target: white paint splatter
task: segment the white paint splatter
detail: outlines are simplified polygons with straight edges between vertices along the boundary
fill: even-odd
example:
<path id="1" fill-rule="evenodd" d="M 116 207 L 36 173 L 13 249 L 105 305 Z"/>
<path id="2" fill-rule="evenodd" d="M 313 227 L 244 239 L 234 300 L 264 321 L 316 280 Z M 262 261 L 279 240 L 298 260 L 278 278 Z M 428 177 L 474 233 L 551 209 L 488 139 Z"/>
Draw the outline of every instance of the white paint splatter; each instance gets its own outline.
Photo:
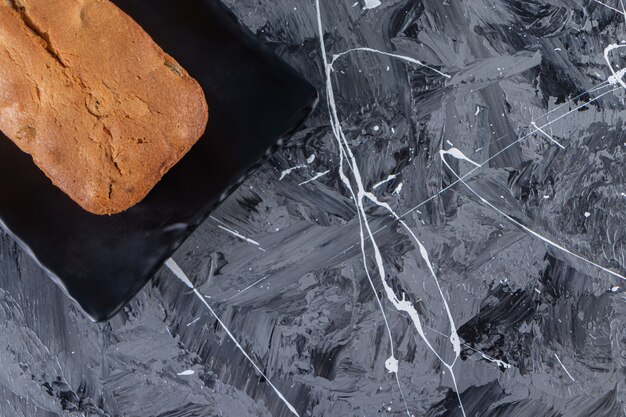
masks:
<path id="1" fill-rule="evenodd" d="M 308 164 L 310 164 L 314 162 L 316 158 L 316 154 L 311 154 L 306 160 L 306 164 L 302 164 L 283 170 L 279 178 L 279 181 L 281 181 L 286 177 L 295 171 L 300 169 L 307 168 L 307 165 Z"/>
<path id="2" fill-rule="evenodd" d="M 397 187 L 396 187 L 392 193 L 392 194 L 397 195 L 399 195 L 402 190 L 403 186 L 403 182 L 399 183 Z"/>
<path id="3" fill-rule="evenodd" d="M 612 74 L 607 80 L 611 85 L 615 85 L 619 84 L 626 89 L 626 82 L 624 81 L 624 77 L 626 74 L 626 68 L 622 68 L 616 72 L 613 67 L 609 58 L 609 55 L 611 51 L 621 48 L 626 48 L 626 45 L 622 44 L 609 44 L 604 50 L 604 57 L 607 64 Z"/>
<path id="4" fill-rule="evenodd" d="M 460 160 L 464 160 L 476 166 L 476 167 L 480 167 L 480 164 L 479 164 L 467 157 L 457 148 L 454 148 L 454 147 L 447 150 L 440 150 L 440 154 L 443 158 L 443 155 L 448 154 Z"/>
<path id="5" fill-rule="evenodd" d="M 381 5 L 382 4 L 380 0 L 365 0 L 365 4 L 363 8 L 364 10 L 373 9 Z"/>
<path id="6" fill-rule="evenodd" d="M 460 343 L 456 330 L 455 324 L 431 263 L 426 250 L 409 227 L 403 221 L 399 221 L 419 246 L 421 255 L 437 285 L 450 322 L 451 333 L 450 338 L 455 354 L 455 359 L 451 364 L 447 363 L 434 348 L 424 333 L 419 315 L 413 305 L 404 294 L 399 298 L 387 282 L 387 277 L 382 256 L 370 226 L 364 204 L 364 198 L 386 209 L 399 220 L 399 216 L 394 212 L 388 204 L 380 202 L 372 193 L 366 192 L 358 165 L 341 126 L 335 101 L 331 75 L 333 62 L 338 58 L 352 51 L 368 51 L 398 58 L 429 68 L 418 60 L 393 54 L 386 53 L 368 48 L 355 48 L 334 56 L 332 62 L 328 62 L 326 52 L 319 0 L 315 0 L 316 8 L 320 47 L 326 75 L 326 93 L 332 131 L 337 143 L 340 157 L 340 165 L 339 174 L 342 181 L 350 193 L 359 213 L 360 240 L 363 265 L 383 317 L 389 338 L 391 354 L 390 358 L 386 360 L 385 365 L 389 372 L 395 373 L 397 383 L 406 406 L 407 415 L 411 416 L 399 381 L 397 366 L 398 362 L 394 355 L 394 345 L 391 330 L 375 286 L 368 268 L 365 240 L 366 231 L 374 252 L 374 256 L 378 274 L 386 297 L 397 310 L 407 313 L 411 319 L 419 335 L 433 353 L 450 372 L 463 417 L 465 413 L 453 368 L 460 354 Z M 348 166 L 353 178 L 353 182 L 344 173 L 344 164 Z M 449 78 L 449 76 L 431 68 L 434 71 Z"/>
<path id="7" fill-rule="evenodd" d="M 625 277 L 586 258 L 573 252 L 550 239 L 541 235 L 502 211 L 484 198 L 479 194 L 453 170 L 444 157 L 442 157 L 442 161 L 458 180 L 475 195 L 485 204 L 504 217 L 509 221 L 527 232 L 543 241 L 549 245 L 582 261 L 621 279 L 626 280 L 626 277 Z M 455 156 L 454 154 L 450 154 L 451 156 Z"/>
<path id="8" fill-rule="evenodd" d="M 285 177 L 289 175 L 296 170 L 308 167 L 305 165 L 298 165 L 284 170 L 281 172 L 281 176 L 279 177 L 279 181 L 282 181 Z"/>
<path id="9" fill-rule="evenodd" d="M 508 363 L 504 362 L 504 361 L 493 358 L 481 352 L 481 355 L 483 359 L 485 359 L 490 362 L 494 363 L 499 367 L 501 367 L 507 369 L 511 368 L 511 365 Z"/>
<path id="10" fill-rule="evenodd" d="M 511 148 L 524 139 L 530 137 L 538 131 L 534 130 L 520 137 L 519 138 L 492 155 L 475 168 L 465 174 L 420 203 L 410 209 L 400 216 L 402 218 L 417 210 L 424 205 L 433 200 L 443 193 L 451 189 L 459 183 L 472 175 L 481 168 L 487 166 L 491 161 Z M 576 112 L 582 108 L 587 106 L 593 102 L 599 100 L 600 98 L 617 90 L 619 88 L 614 88 L 611 90 L 607 91 L 588 101 L 568 111 L 562 115 L 549 122 L 546 123 L 540 127 L 544 128 L 571 114 Z M 580 94 L 580 95 L 552 110 L 542 116 L 543 117 L 557 110 L 570 104 L 571 102 L 592 91 L 603 87 L 605 85 L 599 85 L 588 91 Z M 604 84 L 609 85 L 606 82 Z"/>
<path id="11" fill-rule="evenodd" d="M 187 376 L 194 375 L 195 373 L 195 371 L 193 370 L 186 370 L 177 374 L 179 376 Z"/>
<path id="12" fill-rule="evenodd" d="M 168 258 L 164 264 L 174 273 L 174 275 L 178 278 L 195 293 L 198 298 L 207 308 L 212 315 L 218 322 L 222 328 L 227 334 L 231 340 L 254 368 L 265 380 L 291 412 L 293 414 L 298 417 L 300 417 L 296 410 L 284 396 L 273 384 L 260 368 L 251 358 L 239 343 L 234 336 L 197 289 L 193 285 L 187 276 L 172 258 Z"/>
<path id="13" fill-rule="evenodd" d="M 600 4 L 605 7 L 614 11 L 624 16 L 625 20 L 626 18 L 626 10 L 620 10 L 616 8 L 602 2 L 598 0 L 593 0 L 597 3 Z"/>

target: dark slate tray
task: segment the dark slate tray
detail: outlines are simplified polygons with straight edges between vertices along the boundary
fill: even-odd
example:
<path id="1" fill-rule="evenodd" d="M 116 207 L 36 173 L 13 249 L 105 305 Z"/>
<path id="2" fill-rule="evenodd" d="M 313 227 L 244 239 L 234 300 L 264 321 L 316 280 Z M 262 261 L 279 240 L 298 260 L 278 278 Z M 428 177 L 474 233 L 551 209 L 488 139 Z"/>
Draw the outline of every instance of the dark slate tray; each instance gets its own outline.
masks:
<path id="1" fill-rule="evenodd" d="M 142 203 L 122 214 L 102 217 L 87 213 L 55 187 L 34 164 L 29 156 L 19 151 L 11 141 L 0 134 L 0 225 L 11 234 L 94 320 L 104 320 L 112 316 L 132 298 L 209 213 L 284 136 L 296 129 L 312 110 L 317 101 L 317 92 L 309 83 L 254 37 L 223 4 L 215 0 L 114 0 L 116 4 L 137 21 L 165 51 L 175 57 L 203 87 L 210 107 L 210 119 L 206 134 L 179 163 L 167 174 Z"/>

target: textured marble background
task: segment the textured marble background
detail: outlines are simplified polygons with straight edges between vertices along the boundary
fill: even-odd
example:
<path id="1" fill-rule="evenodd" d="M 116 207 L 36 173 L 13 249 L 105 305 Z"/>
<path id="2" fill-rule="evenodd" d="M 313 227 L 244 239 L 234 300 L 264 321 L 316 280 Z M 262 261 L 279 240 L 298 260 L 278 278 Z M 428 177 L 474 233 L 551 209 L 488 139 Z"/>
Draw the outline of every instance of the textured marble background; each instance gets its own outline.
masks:
<path id="1" fill-rule="evenodd" d="M 290 142 L 214 213 L 172 258 L 197 289 L 196 294 L 166 267 L 115 320 L 93 325 L 6 235 L 0 233 L 0 417 L 88 416 L 233 417 L 293 415 L 290 406 L 301 416 L 330 417 L 358 416 L 607 417 L 626 415 L 626 305 L 624 277 L 626 273 L 626 146 L 623 68 L 626 13 L 620 1 L 515 0 L 334 0 L 280 0 L 228 0 L 228 4 L 254 32 L 317 85 L 323 98 L 316 112 Z"/>

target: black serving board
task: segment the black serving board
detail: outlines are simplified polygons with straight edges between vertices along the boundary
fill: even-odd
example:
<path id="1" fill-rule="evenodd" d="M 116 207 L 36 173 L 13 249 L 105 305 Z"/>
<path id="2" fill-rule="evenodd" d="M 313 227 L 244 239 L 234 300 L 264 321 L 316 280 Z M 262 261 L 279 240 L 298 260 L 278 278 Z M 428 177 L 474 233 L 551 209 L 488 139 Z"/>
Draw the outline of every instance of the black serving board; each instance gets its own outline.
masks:
<path id="1" fill-rule="evenodd" d="M 206 133 L 179 164 L 175 166 L 140 204 L 121 214 L 110 216 L 95 216 L 83 210 L 50 182 L 27 155 L 23 153 L 8 139 L 0 133 L 0 225 L 12 235 L 68 294 L 77 301 L 91 318 L 98 321 L 111 317 L 131 299 L 229 191 L 286 135 L 296 129 L 312 110 L 317 101 L 317 91 L 295 71 L 255 38 L 224 5 L 215 0 L 114 0 L 116 4 L 138 22 L 164 50 L 178 60 L 203 87 L 210 108 L 209 122 Z"/>

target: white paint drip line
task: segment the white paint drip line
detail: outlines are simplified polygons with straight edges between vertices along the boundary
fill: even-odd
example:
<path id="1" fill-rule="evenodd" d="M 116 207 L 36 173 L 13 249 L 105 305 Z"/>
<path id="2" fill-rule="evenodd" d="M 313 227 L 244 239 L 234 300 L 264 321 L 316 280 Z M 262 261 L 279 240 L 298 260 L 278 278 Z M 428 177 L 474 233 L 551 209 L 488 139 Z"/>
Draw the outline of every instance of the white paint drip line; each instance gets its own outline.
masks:
<path id="1" fill-rule="evenodd" d="M 281 172 L 281 177 L 280 175 L 279 181 L 281 181 L 287 176 L 296 170 L 300 169 L 305 168 L 308 166 L 306 165 L 299 165 L 286 169 Z"/>
<path id="2" fill-rule="evenodd" d="M 334 55 L 332 61 L 328 64 L 332 68 L 336 60 L 345 55 L 352 52 L 361 51 L 369 52 L 386 56 L 406 61 L 426 68 L 446 78 L 451 79 L 452 77 L 448 74 L 442 72 L 416 59 L 410 57 L 386 52 L 367 47 L 356 47 Z"/>
<path id="3" fill-rule="evenodd" d="M 326 171 L 317 173 L 315 176 L 309 179 L 298 184 L 300 186 L 307 184 L 316 180 L 330 173 L 330 169 Z"/>
<path id="4" fill-rule="evenodd" d="M 556 353 L 554 355 L 559 363 L 566 373 L 571 380 L 575 382 L 575 380 L 573 377 L 564 365 Z"/>
<path id="5" fill-rule="evenodd" d="M 455 360 L 460 356 L 460 342 L 456 330 L 456 326 L 454 321 L 448 304 L 444 295 L 433 267 L 430 261 L 428 253 L 422 243 L 408 226 L 395 212 L 387 203 L 380 202 L 373 194 L 367 192 L 366 197 L 379 206 L 384 208 L 392 215 L 396 218 L 418 246 L 420 254 L 436 284 L 445 307 L 451 328 L 450 340 L 453 346 L 456 356 Z M 439 359 L 446 365 L 448 364 L 441 358 Z M 468 162 L 475 163 L 468 158 L 466 158 Z M 418 321 L 419 317 L 416 311 L 415 312 Z M 438 352 L 432 351 L 438 356 Z M 426 339 L 425 333 L 423 338 Z M 406 311 L 407 313 L 412 314 L 410 312 Z M 373 239 L 373 234 L 371 238 Z M 412 305 L 410 306 L 414 309 Z"/>
<path id="6" fill-rule="evenodd" d="M 219 228 L 246 242 L 247 242 L 256 246 L 260 246 L 260 243 L 241 234 L 235 230 L 229 228 L 221 225 L 218 225 L 218 229 Z"/>
<path id="7" fill-rule="evenodd" d="M 541 133 L 554 143 L 560 147 L 560 148 L 565 149 L 565 146 L 564 146 L 553 138 L 553 137 L 546 132 L 541 128 L 533 121 L 531 124 L 535 129 Z"/>
<path id="8" fill-rule="evenodd" d="M 266 250 L 261 247 L 260 243 L 254 240 L 243 235 L 237 231 L 228 227 L 223 222 L 216 218 L 212 216 L 209 217 L 219 223 L 217 227 L 226 232 L 246 242 L 257 246 L 260 251 L 266 252 Z"/>
<path id="9" fill-rule="evenodd" d="M 270 277 L 270 274 L 267 275 L 261 278 L 252 284 L 251 284 L 242 290 L 241 290 L 236 294 L 227 299 L 226 299 L 222 302 L 226 302 L 231 300 L 242 294 L 263 281 Z"/>
<path id="10" fill-rule="evenodd" d="M 605 7 L 614 11 L 624 16 L 625 20 L 626 18 L 626 11 L 622 11 L 616 8 L 606 4 L 598 0 L 593 0 L 597 3 L 600 4 Z"/>
<path id="11" fill-rule="evenodd" d="M 178 278 L 191 289 L 192 289 L 198 298 L 207 308 L 227 334 L 231 340 L 254 368 L 267 382 L 281 400 L 295 416 L 300 417 L 296 410 L 278 389 L 274 386 L 270 380 L 251 358 L 239 343 L 234 336 L 200 293 L 193 285 L 187 276 L 172 258 L 168 258 L 165 263 L 165 264 L 174 274 Z"/>
<path id="12" fill-rule="evenodd" d="M 199 317 L 195 319 L 191 322 L 186 325 L 186 327 L 188 327 L 192 325 L 201 319 L 199 318 L 201 317 Z"/>
<path id="13" fill-rule="evenodd" d="M 390 175 L 385 179 L 375 184 L 372 188 L 374 190 L 387 183 L 391 181 L 397 177 L 397 175 L 393 174 L 391 175 Z"/>

